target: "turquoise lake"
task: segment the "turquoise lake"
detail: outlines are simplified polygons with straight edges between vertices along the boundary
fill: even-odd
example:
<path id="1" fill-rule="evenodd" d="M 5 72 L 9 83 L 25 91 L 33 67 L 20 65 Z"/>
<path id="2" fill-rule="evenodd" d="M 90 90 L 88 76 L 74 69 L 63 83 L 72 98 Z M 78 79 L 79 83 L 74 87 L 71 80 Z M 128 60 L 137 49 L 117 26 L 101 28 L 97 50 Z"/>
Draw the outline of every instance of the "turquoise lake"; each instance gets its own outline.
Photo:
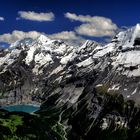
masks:
<path id="1" fill-rule="evenodd" d="M 32 113 L 40 109 L 40 107 L 39 106 L 31 105 L 13 105 L 9 106 L 3 106 L 0 108 L 7 110 L 11 112 L 15 111 L 20 112 Z"/>

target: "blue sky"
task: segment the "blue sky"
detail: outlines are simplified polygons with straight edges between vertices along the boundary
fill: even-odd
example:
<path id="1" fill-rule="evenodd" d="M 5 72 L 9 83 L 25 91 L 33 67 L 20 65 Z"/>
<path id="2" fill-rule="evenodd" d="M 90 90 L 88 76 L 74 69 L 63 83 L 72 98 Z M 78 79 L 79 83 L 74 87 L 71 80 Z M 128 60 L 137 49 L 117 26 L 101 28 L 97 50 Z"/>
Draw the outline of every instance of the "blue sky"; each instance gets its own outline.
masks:
<path id="1" fill-rule="evenodd" d="M 119 27 L 126 26 L 128 27 L 133 26 L 137 23 L 140 23 L 140 0 L 1 0 L 0 8 L 0 44 L 2 44 L 1 42 L 10 43 L 14 42 L 15 40 L 21 38 L 16 36 L 17 32 L 13 33 L 13 31 L 23 31 L 21 37 L 28 36 L 30 37 L 29 32 L 31 31 L 35 31 L 38 33 L 42 32 L 52 37 L 60 39 L 64 36 L 69 36 L 69 38 L 81 40 L 90 39 L 99 41 L 103 41 L 104 38 L 111 38 Z M 44 20 L 29 19 L 31 13 L 29 12 L 33 12 L 33 14 L 36 18 L 36 14 L 44 13 Z M 96 29 L 88 33 L 88 28 Z M 104 26 L 105 22 L 107 22 L 107 31 Z M 10 33 L 6 37 L 5 33 Z M 105 30 L 102 32 L 99 30 Z"/>

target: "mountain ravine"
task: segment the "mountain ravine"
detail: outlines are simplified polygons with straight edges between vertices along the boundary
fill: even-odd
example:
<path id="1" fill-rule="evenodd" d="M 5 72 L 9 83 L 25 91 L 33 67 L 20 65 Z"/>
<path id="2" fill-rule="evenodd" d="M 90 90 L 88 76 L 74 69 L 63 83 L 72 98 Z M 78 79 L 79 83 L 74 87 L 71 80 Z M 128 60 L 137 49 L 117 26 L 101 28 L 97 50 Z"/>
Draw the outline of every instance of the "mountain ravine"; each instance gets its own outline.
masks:
<path id="1" fill-rule="evenodd" d="M 18 41 L 10 45 L 9 49 L 0 50 L 0 105 L 23 104 L 37 104 L 41 105 L 40 110 L 35 113 L 43 119 L 40 124 L 44 124 L 43 120 L 51 121 L 51 128 L 57 132 L 60 130 L 61 137 L 54 135 L 54 133 L 48 134 L 48 130 L 45 131 L 50 140 L 60 139 L 90 140 L 93 138 L 97 139 L 102 139 L 107 131 L 110 129 L 117 130 L 116 133 L 109 134 L 114 136 L 121 128 L 121 132 L 127 131 L 128 136 L 130 131 L 125 128 L 132 128 L 131 130 L 135 130 L 135 127 L 139 127 L 139 122 L 131 122 L 127 117 L 126 108 L 132 109 L 132 117 L 138 113 L 138 108 L 134 111 L 135 106 L 132 100 L 136 102 L 137 106 L 140 102 L 140 26 L 138 23 L 136 26 L 119 33 L 113 38 L 111 42 L 105 45 L 92 41 L 87 41 L 81 46 L 70 46 L 59 40 L 52 40 L 44 35 L 42 35 L 35 39 L 28 38 Z M 131 131 L 129 138 L 138 139 L 137 135 L 133 136 L 134 132 Z M 123 139 L 127 139 L 124 133 L 119 133 Z M 100 133 L 98 138 L 96 136 L 102 130 L 106 130 Z M 34 117 L 36 116 L 25 116 L 30 118 Z M 19 114 L 23 119 L 23 114 Z M 45 135 L 42 139 L 46 139 Z M 58 122 L 57 123 L 53 125 L 54 122 Z M 41 139 L 40 137 L 36 138 L 37 139 Z"/>

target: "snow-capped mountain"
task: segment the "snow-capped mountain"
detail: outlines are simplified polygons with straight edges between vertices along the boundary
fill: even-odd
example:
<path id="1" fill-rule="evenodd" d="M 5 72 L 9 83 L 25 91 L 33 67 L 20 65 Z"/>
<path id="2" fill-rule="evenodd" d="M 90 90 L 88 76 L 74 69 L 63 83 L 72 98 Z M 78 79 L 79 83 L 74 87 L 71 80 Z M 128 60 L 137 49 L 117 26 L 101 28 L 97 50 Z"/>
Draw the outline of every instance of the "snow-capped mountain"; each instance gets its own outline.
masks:
<path id="1" fill-rule="evenodd" d="M 104 46 L 96 42 L 92 41 L 87 41 L 80 47 L 70 46 L 59 40 L 52 40 L 44 35 L 42 35 L 35 39 L 34 40 L 29 38 L 18 41 L 13 44 L 7 49 L 0 51 L 0 91 L 3 97 L 2 104 L 4 104 L 8 101 L 10 103 L 14 102 L 16 96 L 16 101 L 21 102 L 29 103 L 34 102 L 42 103 L 46 98 L 55 94 L 59 94 L 60 96 L 57 101 L 58 104 L 67 103 L 73 104 L 77 102 L 80 96 L 85 90 L 88 85 L 92 85 L 92 87 L 98 87 L 102 85 L 106 86 L 108 89 L 108 91 L 116 91 L 122 94 L 126 98 L 130 98 L 135 99 L 138 103 L 140 99 L 139 93 L 140 91 L 140 79 L 139 81 L 140 73 L 140 26 L 138 23 L 136 26 L 129 29 L 121 32 L 114 37 L 111 42 Z"/>

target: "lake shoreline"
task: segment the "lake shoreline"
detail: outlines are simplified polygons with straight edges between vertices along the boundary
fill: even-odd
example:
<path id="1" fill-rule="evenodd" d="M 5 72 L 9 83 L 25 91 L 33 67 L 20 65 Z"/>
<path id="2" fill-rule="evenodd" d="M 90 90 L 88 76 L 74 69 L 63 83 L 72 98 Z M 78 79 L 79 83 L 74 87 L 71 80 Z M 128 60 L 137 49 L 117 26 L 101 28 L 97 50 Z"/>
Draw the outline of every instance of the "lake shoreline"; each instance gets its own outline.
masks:
<path id="1" fill-rule="evenodd" d="M 16 105 L 11 105 L 1 106 L 0 109 L 2 109 L 6 110 L 10 112 L 16 112 L 14 111 L 18 112 L 21 112 L 32 113 L 40 109 L 40 105 L 30 104 L 18 104 Z"/>

